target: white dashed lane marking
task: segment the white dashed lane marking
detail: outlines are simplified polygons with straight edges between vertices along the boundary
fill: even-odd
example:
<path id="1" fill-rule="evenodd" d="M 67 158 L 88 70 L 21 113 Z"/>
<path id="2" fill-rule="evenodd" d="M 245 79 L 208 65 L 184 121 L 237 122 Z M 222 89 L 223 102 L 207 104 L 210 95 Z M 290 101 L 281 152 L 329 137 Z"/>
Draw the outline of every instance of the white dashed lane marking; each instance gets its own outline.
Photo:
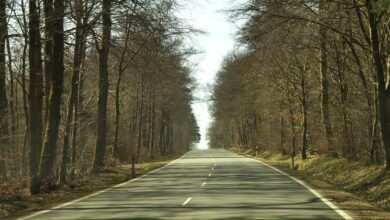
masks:
<path id="1" fill-rule="evenodd" d="M 181 205 L 183 206 L 187 205 L 192 199 L 192 197 L 190 197 Z"/>

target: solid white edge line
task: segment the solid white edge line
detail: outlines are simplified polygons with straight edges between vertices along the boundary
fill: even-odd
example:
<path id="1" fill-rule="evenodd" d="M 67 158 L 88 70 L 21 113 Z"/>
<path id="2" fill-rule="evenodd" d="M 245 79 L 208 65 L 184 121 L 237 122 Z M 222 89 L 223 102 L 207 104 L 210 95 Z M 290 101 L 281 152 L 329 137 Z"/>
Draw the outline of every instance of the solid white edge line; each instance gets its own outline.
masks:
<path id="1" fill-rule="evenodd" d="M 105 189 L 91 194 L 83 197 L 54 207 L 49 209 L 36 212 L 27 216 L 18 218 L 18 220 L 23 220 L 32 218 L 49 212 L 53 210 L 59 209 L 61 208 L 89 198 L 96 196 L 100 194 L 111 190 L 115 188 L 118 188 L 127 184 L 135 181 L 147 176 L 171 165 L 186 156 L 191 150 L 180 157 L 157 169 L 151 171 L 143 175 L 125 182 L 123 183 L 118 184 Z"/>
<path id="2" fill-rule="evenodd" d="M 299 180 L 292 176 L 262 161 L 251 158 L 248 158 L 254 160 L 278 172 L 287 176 L 291 179 L 303 186 L 307 189 L 313 194 L 318 197 L 318 198 L 332 209 L 342 217 L 347 220 L 353 220 L 353 218 L 348 214 L 333 203 L 323 196 L 320 193 L 313 189 L 305 183 L 303 181 Z"/>
<path id="3" fill-rule="evenodd" d="M 192 197 L 190 197 L 181 205 L 183 206 L 187 205 L 192 199 Z"/>

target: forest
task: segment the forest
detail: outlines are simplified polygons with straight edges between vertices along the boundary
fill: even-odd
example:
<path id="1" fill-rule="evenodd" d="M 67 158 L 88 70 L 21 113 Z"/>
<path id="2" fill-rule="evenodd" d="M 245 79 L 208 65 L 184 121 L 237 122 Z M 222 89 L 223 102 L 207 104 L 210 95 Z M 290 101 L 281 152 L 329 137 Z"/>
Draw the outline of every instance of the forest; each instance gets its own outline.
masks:
<path id="1" fill-rule="evenodd" d="M 79 0 L 0 0 L 0 217 L 31 219 L 120 219 L 265 219 L 269 217 L 281 219 L 350 219 L 356 216 L 362 219 L 390 219 L 390 0 L 384 0 Z M 193 57 L 202 54 L 204 49 L 207 58 L 197 65 Z M 204 23 L 213 25 L 210 33 L 198 28 Z M 203 83 L 212 78 L 204 73 L 216 72 L 213 83 Z M 209 105 L 210 122 L 205 109 L 196 107 Z M 228 54 L 221 55 L 228 46 L 235 46 Z M 218 70 L 214 71 L 220 57 L 223 61 Z M 208 142 L 209 149 L 200 149 L 202 144 Z M 210 123 L 206 138 L 204 125 Z M 193 22 L 190 18 L 190 13 L 197 13 Z M 195 43 L 194 36 L 205 36 Z M 222 13 L 228 21 L 220 21 Z M 226 31 L 226 27 L 238 29 Z"/>
<path id="2" fill-rule="evenodd" d="M 390 59 L 390 2 L 386 0 L 301 0 L 253 0 L 229 11 L 232 19 L 249 19 L 237 34 L 242 48 L 226 56 L 223 64 L 218 73 L 212 96 L 212 113 L 215 119 L 208 133 L 212 146 L 228 147 L 235 146 L 243 150 L 248 149 L 260 148 L 305 160 L 310 155 L 320 154 L 332 158 L 343 158 L 363 164 L 378 164 L 390 169 L 390 91 L 389 87 Z"/>
<path id="3" fill-rule="evenodd" d="M 85 175 L 96 175 L 104 171 L 107 164 L 141 162 L 172 158 L 189 150 L 199 139 L 199 130 L 191 105 L 194 100 L 193 91 L 196 85 L 191 74 L 193 68 L 188 61 L 188 57 L 196 52 L 183 42 L 195 31 L 180 21 L 175 14 L 177 3 L 173 0 L 6 0 L 0 0 L 0 182 L 18 183 L 21 178 L 28 177 L 29 181 L 28 187 L 31 194 L 46 192 L 58 185 L 65 185 Z"/>

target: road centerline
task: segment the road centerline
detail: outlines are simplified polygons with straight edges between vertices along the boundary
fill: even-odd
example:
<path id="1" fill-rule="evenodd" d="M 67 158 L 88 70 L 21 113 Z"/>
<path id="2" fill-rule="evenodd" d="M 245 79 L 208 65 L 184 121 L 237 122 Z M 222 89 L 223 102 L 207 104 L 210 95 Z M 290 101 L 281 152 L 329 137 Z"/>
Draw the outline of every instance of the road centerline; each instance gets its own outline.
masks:
<path id="1" fill-rule="evenodd" d="M 34 219 L 85 219 L 89 218 L 98 219 L 117 219 L 130 217 L 134 219 L 188 219 L 188 216 L 198 216 L 202 215 L 202 219 L 284 219 L 288 218 L 301 219 L 315 219 L 319 216 L 329 219 L 350 219 L 341 216 L 309 190 L 300 184 L 277 171 L 261 164 L 261 162 L 254 163 L 252 159 L 239 157 L 229 151 L 219 150 L 199 151 L 195 150 L 174 165 L 165 168 L 130 184 L 120 184 L 96 195 L 73 202 L 32 217 Z M 219 160 L 218 175 L 214 175 L 216 168 L 210 160 L 210 153 L 219 153 L 219 158 L 225 158 Z M 198 158 L 206 166 L 199 167 Z M 209 171 L 206 177 L 202 176 L 205 171 Z M 83 210 L 77 213 L 73 210 Z M 212 185 L 208 183 L 212 180 Z M 154 207 L 152 212 L 150 207 Z M 240 211 L 245 208 L 245 212 Z M 180 206 L 180 212 L 177 211 Z"/>
<path id="2" fill-rule="evenodd" d="M 192 199 L 192 197 L 191 197 L 187 198 L 187 199 L 182 205 L 182 206 L 186 206 Z"/>

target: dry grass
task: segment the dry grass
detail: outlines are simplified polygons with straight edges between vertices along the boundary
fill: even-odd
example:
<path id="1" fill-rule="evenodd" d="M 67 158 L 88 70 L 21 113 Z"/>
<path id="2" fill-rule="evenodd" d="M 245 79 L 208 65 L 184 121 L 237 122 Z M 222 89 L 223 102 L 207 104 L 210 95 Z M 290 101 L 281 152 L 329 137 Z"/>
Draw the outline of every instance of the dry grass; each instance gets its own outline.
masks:
<path id="1" fill-rule="evenodd" d="M 337 202 L 343 209 L 351 211 L 356 216 L 363 219 L 390 219 L 390 174 L 385 170 L 383 166 L 371 165 L 365 164 L 361 162 L 355 162 L 344 159 L 337 159 L 331 158 L 321 155 L 310 155 L 308 159 L 304 161 L 297 156 L 296 159 L 297 169 L 294 175 L 320 191 L 327 197 Z M 290 174 L 290 160 L 288 156 L 282 156 L 279 154 L 263 151 L 258 156 L 261 160 Z M 243 153 L 245 156 L 254 157 L 254 153 L 251 149 Z M 240 152 L 236 148 L 231 151 Z"/>

